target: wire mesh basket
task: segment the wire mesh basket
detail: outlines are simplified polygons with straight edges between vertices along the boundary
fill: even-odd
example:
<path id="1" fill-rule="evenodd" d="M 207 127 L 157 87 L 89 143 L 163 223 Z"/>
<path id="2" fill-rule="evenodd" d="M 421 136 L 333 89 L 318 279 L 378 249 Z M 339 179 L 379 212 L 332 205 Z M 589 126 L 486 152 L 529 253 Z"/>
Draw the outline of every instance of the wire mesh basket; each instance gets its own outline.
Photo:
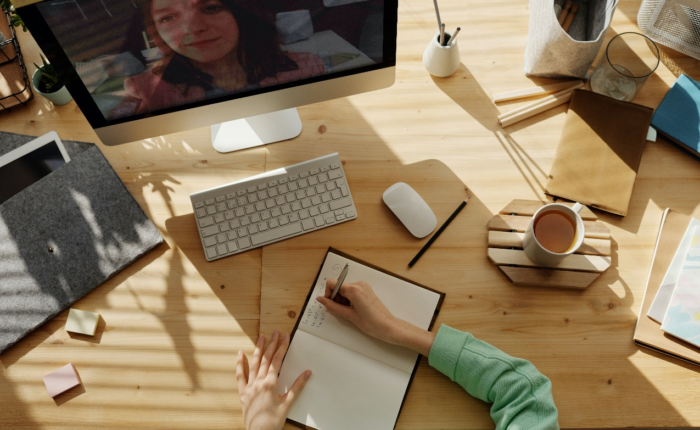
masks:
<path id="1" fill-rule="evenodd" d="M 643 33 L 654 41 L 697 59 L 700 59 L 700 0 L 643 0 L 638 15 L 638 24 Z"/>
<path id="2" fill-rule="evenodd" d="M 3 35 L 4 40 L 0 41 L 0 84 L 0 111 L 5 110 L 18 105 L 25 105 L 33 98 L 33 94 L 30 83 L 27 71 L 17 38 L 15 29 L 10 22 L 10 15 L 0 10 L 0 31 Z"/>

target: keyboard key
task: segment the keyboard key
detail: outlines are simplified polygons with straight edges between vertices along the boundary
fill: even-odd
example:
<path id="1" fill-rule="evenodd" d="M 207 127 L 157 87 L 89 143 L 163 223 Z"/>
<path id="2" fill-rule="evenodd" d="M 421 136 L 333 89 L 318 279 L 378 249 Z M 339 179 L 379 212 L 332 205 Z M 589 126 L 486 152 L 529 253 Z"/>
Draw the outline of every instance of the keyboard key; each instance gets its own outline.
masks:
<path id="1" fill-rule="evenodd" d="M 287 202 L 292 202 L 296 200 L 296 197 L 294 193 L 287 193 L 285 197 Z"/>
<path id="2" fill-rule="evenodd" d="M 257 188 L 259 189 L 257 190 L 263 190 L 267 189 L 268 186 L 267 183 L 261 183 L 263 184 L 259 184 Z"/>
<path id="3" fill-rule="evenodd" d="M 227 245 L 229 252 L 234 252 L 238 250 L 238 247 L 236 241 L 229 241 L 227 244 Z"/>
<path id="4" fill-rule="evenodd" d="M 259 213 L 256 213 L 250 216 L 250 220 L 252 223 L 256 223 L 261 221 L 261 217 Z"/>
<path id="5" fill-rule="evenodd" d="M 203 217 L 207 215 L 207 213 L 206 209 L 202 208 L 198 209 L 197 208 L 196 213 L 197 217 Z"/>
<path id="6" fill-rule="evenodd" d="M 325 222 L 322 216 L 318 215 L 313 218 L 314 222 L 317 227 L 320 227 L 324 225 L 325 223 Z"/>
<path id="7" fill-rule="evenodd" d="M 279 184 L 286 184 L 288 181 L 288 179 L 286 178 L 282 178 L 278 180 Z"/>
<path id="8" fill-rule="evenodd" d="M 289 191 L 292 192 L 297 190 L 298 188 L 297 183 L 295 182 L 289 182 L 288 187 Z"/>
<path id="9" fill-rule="evenodd" d="M 227 237 L 229 240 L 233 240 L 237 238 L 237 232 L 236 230 L 232 230 L 227 233 Z"/>
<path id="10" fill-rule="evenodd" d="M 230 220 L 235 218 L 235 215 L 233 211 L 231 210 L 227 211 L 224 214 L 226 220 Z"/>
<path id="11" fill-rule="evenodd" d="M 311 207 L 309 210 L 309 212 L 312 217 L 315 216 L 319 215 L 319 209 L 316 207 Z"/>
<path id="12" fill-rule="evenodd" d="M 338 178 L 342 177 L 342 172 L 339 170 L 330 170 L 332 171 L 328 172 L 328 178 L 332 180 L 338 179 Z"/>
<path id="13" fill-rule="evenodd" d="M 339 188 L 340 189 L 343 196 L 345 197 L 349 196 L 349 192 L 347 186 L 345 185 L 340 185 Z"/>
<path id="14" fill-rule="evenodd" d="M 250 234 L 253 234 L 258 233 L 258 229 L 257 224 L 252 224 L 248 226 L 248 230 Z"/>
<path id="15" fill-rule="evenodd" d="M 221 233 L 216 236 L 216 238 L 219 243 L 223 243 L 227 241 L 227 237 L 226 234 Z"/>
<path id="16" fill-rule="evenodd" d="M 318 175 L 316 174 L 320 173 L 320 170 L 319 169 L 312 169 L 310 172 L 311 175 Z"/>
<path id="17" fill-rule="evenodd" d="M 217 256 L 217 252 L 215 247 L 209 247 L 211 248 L 206 248 L 206 254 L 209 259 L 215 258 Z"/>
<path id="18" fill-rule="evenodd" d="M 285 194 L 289 192 L 289 189 L 287 185 L 285 184 L 278 186 L 278 190 L 280 194 Z"/>
<path id="19" fill-rule="evenodd" d="M 211 225 L 213 226 L 209 226 L 202 229 L 201 230 L 202 237 L 206 237 L 214 235 L 219 233 L 219 230 L 218 225 Z"/>
<path id="20" fill-rule="evenodd" d="M 278 181 L 274 180 L 269 182 L 268 181 L 268 186 L 271 187 L 276 187 L 278 185 Z"/>
<path id="21" fill-rule="evenodd" d="M 265 207 L 269 209 L 275 206 L 275 201 L 273 199 L 269 199 L 265 201 Z"/>
<path id="22" fill-rule="evenodd" d="M 250 224 L 250 221 L 248 217 L 243 217 L 239 219 L 240 221 L 240 225 L 244 227 Z"/>
<path id="23" fill-rule="evenodd" d="M 225 200 L 225 196 L 217 196 L 216 198 L 216 202 L 223 202 Z"/>
<path id="24" fill-rule="evenodd" d="M 218 223 L 219 223 L 223 222 L 225 218 L 223 214 L 222 213 L 218 213 L 214 216 L 214 220 Z"/>
<path id="25" fill-rule="evenodd" d="M 269 221 L 269 227 L 271 228 L 275 228 L 279 226 L 279 221 L 277 219 L 273 219 Z"/>
<path id="26" fill-rule="evenodd" d="M 246 198 L 244 197 L 239 197 L 241 198 L 237 198 L 237 202 L 238 206 L 243 206 L 247 204 L 248 202 Z"/>
<path id="27" fill-rule="evenodd" d="M 215 203 L 214 199 L 209 199 L 205 200 L 206 205 L 213 205 Z"/>
<path id="28" fill-rule="evenodd" d="M 298 211 L 302 209 L 301 206 L 300 202 L 296 201 L 298 202 L 293 202 L 291 206 L 292 211 Z"/>
<path id="29" fill-rule="evenodd" d="M 320 194 L 326 191 L 325 185 L 321 184 L 318 184 L 316 187 L 316 191 L 319 195 Z"/>
<path id="30" fill-rule="evenodd" d="M 248 236 L 248 232 L 247 228 L 243 227 L 239 229 L 238 229 L 237 233 L 240 238 Z"/>
<path id="31" fill-rule="evenodd" d="M 209 226 L 214 224 L 214 220 L 213 217 L 209 216 L 202 218 L 199 221 L 199 227 L 201 228 Z"/>
<path id="32" fill-rule="evenodd" d="M 298 182 L 298 186 L 301 188 L 305 188 L 309 186 L 308 181 L 307 179 L 300 179 Z"/>
<path id="33" fill-rule="evenodd" d="M 330 194 L 326 192 L 327 193 L 322 194 L 321 196 L 322 202 L 326 203 L 332 200 Z"/>
<path id="34" fill-rule="evenodd" d="M 321 204 L 321 200 L 319 196 L 313 196 L 311 199 L 311 203 L 315 206 Z"/>
<path id="35" fill-rule="evenodd" d="M 345 218 L 345 214 L 343 213 L 339 214 L 336 214 L 336 218 L 338 221 L 346 219 Z"/>
<path id="36" fill-rule="evenodd" d="M 250 215 L 251 214 L 255 212 L 255 207 L 253 205 L 249 205 L 245 207 L 246 214 Z"/>
<path id="37" fill-rule="evenodd" d="M 249 238 L 247 237 L 244 238 L 240 239 L 239 238 L 238 243 L 239 249 L 247 248 L 251 246 L 251 242 Z"/>
<path id="38" fill-rule="evenodd" d="M 217 209 L 219 212 L 223 212 L 227 210 L 227 207 L 225 202 L 223 203 L 219 203 L 216 205 Z"/>
<path id="39" fill-rule="evenodd" d="M 228 200 L 226 203 L 228 208 L 231 209 L 235 209 L 233 208 L 237 207 L 237 202 L 234 200 Z"/>
<path id="40" fill-rule="evenodd" d="M 277 196 L 275 200 L 278 206 L 279 205 L 284 205 L 286 202 L 286 200 L 284 196 Z"/>
<path id="41" fill-rule="evenodd" d="M 288 214 L 291 212 L 291 208 L 289 204 L 284 204 L 286 205 L 281 206 L 281 210 L 282 214 Z"/>
<path id="42" fill-rule="evenodd" d="M 262 232 L 268 230 L 268 227 L 267 222 L 262 222 L 257 225 L 258 229 L 258 231 Z"/>
<path id="43" fill-rule="evenodd" d="M 329 191 L 335 190 L 336 188 L 336 183 L 333 181 L 329 181 L 326 185 L 326 189 Z"/>
<path id="44" fill-rule="evenodd" d="M 279 217 L 282 213 L 280 208 L 276 207 L 271 210 L 271 215 L 274 217 Z"/>
<path id="45" fill-rule="evenodd" d="M 351 208 L 345 208 L 344 210 L 347 218 L 352 218 L 356 216 L 356 215 L 355 211 Z"/>
<path id="46" fill-rule="evenodd" d="M 324 166 L 320 168 L 321 172 L 328 172 L 330 169 L 330 167 L 328 166 Z"/>
<path id="47" fill-rule="evenodd" d="M 217 243 L 217 241 L 215 237 L 208 237 L 204 239 L 204 243 L 206 247 L 210 247 L 216 245 Z"/>
<path id="48" fill-rule="evenodd" d="M 341 198 L 343 199 L 336 200 L 330 203 L 330 206 L 331 210 L 336 210 L 345 207 L 349 206 L 352 204 L 352 200 L 349 198 Z"/>
<path id="49" fill-rule="evenodd" d="M 236 194 L 232 192 L 227 194 L 226 193 L 226 198 L 229 199 L 234 199 L 236 196 Z"/>
<path id="50" fill-rule="evenodd" d="M 338 163 L 334 163 L 332 164 L 331 165 L 331 169 L 338 169 L 340 168 L 340 164 Z"/>
<path id="51" fill-rule="evenodd" d="M 284 215 L 279 218 L 278 219 L 280 225 L 285 225 L 289 223 L 289 221 L 286 215 Z"/>
<path id="52" fill-rule="evenodd" d="M 302 222 L 302 226 L 304 230 L 308 230 L 314 228 L 314 221 L 311 219 L 304 219 Z"/>
<path id="53" fill-rule="evenodd" d="M 248 194 L 255 193 L 257 191 L 257 187 L 255 186 L 251 186 L 247 188 L 247 190 Z"/>
<path id="54" fill-rule="evenodd" d="M 324 215 L 324 219 L 326 223 L 327 224 L 331 224 L 335 223 L 335 215 L 331 213 L 327 213 L 329 214 Z"/>
<path id="55" fill-rule="evenodd" d="M 235 213 L 237 217 L 241 217 L 245 215 L 245 210 L 242 208 L 236 208 L 235 211 Z"/>
<path id="56" fill-rule="evenodd" d="M 216 247 L 219 254 L 219 255 L 223 255 L 227 253 L 229 253 L 225 244 L 221 244 Z"/>
<path id="57" fill-rule="evenodd" d="M 306 189 L 306 195 L 309 197 L 311 197 L 317 194 L 316 191 L 315 187 L 310 187 Z"/>
<path id="58" fill-rule="evenodd" d="M 248 196 L 248 200 L 250 203 L 254 203 L 258 201 L 257 194 L 249 194 Z"/>
<path id="59" fill-rule="evenodd" d="M 331 195 L 334 200 L 337 199 L 341 198 L 342 196 L 339 190 L 336 189 L 331 192 Z"/>
<path id="60" fill-rule="evenodd" d="M 201 208 L 205 207 L 204 206 L 204 202 L 198 202 L 194 204 L 194 206 L 196 209 Z"/>
<path id="61" fill-rule="evenodd" d="M 257 211 L 261 211 L 265 209 L 266 207 L 264 200 L 259 202 L 258 201 L 255 205 Z"/>
<path id="62" fill-rule="evenodd" d="M 310 175 L 309 174 L 308 172 L 304 172 L 299 175 L 301 179 L 302 178 L 306 178 Z"/>
<path id="63" fill-rule="evenodd" d="M 328 181 L 328 177 L 327 173 L 322 173 L 317 176 L 319 183 L 323 183 L 327 181 Z"/>
<path id="64" fill-rule="evenodd" d="M 267 220 L 271 218 L 271 216 L 270 211 L 267 211 L 267 210 L 260 213 L 262 220 Z"/>
<path id="65" fill-rule="evenodd" d="M 207 206 L 207 214 L 210 215 L 214 215 L 217 211 L 215 207 L 216 206 L 210 205 L 212 206 Z"/>
<path id="66" fill-rule="evenodd" d="M 245 190 L 239 190 L 235 193 L 240 197 L 245 196 L 246 192 Z"/>
<path id="67" fill-rule="evenodd" d="M 319 205 L 319 209 L 322 214 L 324 214 L 330 211 L 329 207 L 330 206 L 326 203 Z"/>
<path id="68" fill-rule="evenodd" d="M 231 228 L 235 229 L 239 227 L 240 227 L 240 223 L 238 219 L 234 219 L 229 222 Z"/>
<path id="69" fill-rule="evenodd" d="M 275 197 L 279 195 L 277 188 L 272 188 L 268 190 L 268 194 L 270 198 Z"/>
<path id="70" fill-rule="evenodd" d="M 316 177 L 314 176 L 313 176 L 308 179 L 308 182 L 310 186 L 314 186 L 318 184 L 318 181 Z"/>
<path id="71" fill-rule="evenodd" d="M 298 223 L 294 223 L 251 236 L 252 242 L 255 245 L 259 245 L 264 243 L 282 238 L 293 234 L 300 233 L 302 230 L 301 223 L 296 222 Z"/>
<path id="72" fill-rule="evenodd" d="M 289 177 L 289 180 L 292 181 L 297 181 L 299 179 L 299 175 L 293 175 Z"/>
<path id="73" fill-rule="evenodd" d="M 268 198 L 268 196 L 267 191 L 263 190 L 264 191 L 259 191 L 257 195 L 259 200 L 264 200 Z"/>
<path id="74" fill-rule="evenodd" d="M 338 179 L 335 181 L 337 186 L 339 187 L 343 185 L 345 185 L 345 180 L 343 179 Z"/>
<path id="75" fill-rule="evenodd" d="M 220 231 L 225 232 L 230 230 L 230 227 L 228 223 L 226 222 L 219 224 Z"/>
<path id="76" fill-rule="evenodd" d="M 298 217 L 297 213 L 291 213 L 289 216 L 289 221 L 291 222 L 295 222 L 299 221 L 299 215 Z"/>
<path id="77" fill-rule="evenodd" d="M 306 197 L 306 194 L 304 190 L 297 190 L 295 194 L 297 198 L 298 199 L 300 200 Z"/>
<path id="78" fill-rule="evenodd" d="M 311 206 L 311 202 L 310 199 L 306 198 L 306 199 L 301 200 L 301 204 L 304 209 L 305 209 Z"/>
<path id="79" fill-rule="evenodd" d="M 303 220 L 309 218 L 310 215 L 309 214 L 308 210 L 302 210 L 298 212 L 299 218 Z"/>

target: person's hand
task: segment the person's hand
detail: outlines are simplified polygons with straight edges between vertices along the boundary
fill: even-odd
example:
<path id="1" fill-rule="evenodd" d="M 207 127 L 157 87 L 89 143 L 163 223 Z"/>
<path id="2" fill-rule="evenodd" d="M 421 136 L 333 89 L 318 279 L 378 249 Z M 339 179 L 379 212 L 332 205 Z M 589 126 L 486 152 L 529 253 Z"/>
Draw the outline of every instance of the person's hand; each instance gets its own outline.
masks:
<path id="1" fill-rule="evenodd" d="M 327 279 L 325 295 L 317 297 L 317 301 L 326 307 L 331 313 L 349 320 L 365 333 L 376 338 L 392 344 L 404 346 L 426 356 L 429 354 L 435 335 L 427 330 L 423 330 L 408 322 L 394 316 L 378 298 L 370 285 L 365 282 L 349 283 L 342 284 L 334 300 L 329 299 L 336 285 L 337 280 Z"/>
<path id="2" fill-rule="evenodd" d="M 251 430 L 275 430 L 282 429 L 289 410 L 294 400 L 302 390 L 311 375 L 311 371 L 307 370 L 300 375 L 286 394 L 279 396 L 278 391 L 278 373 L 289 344 L 289 337 L 287 333 L 279 343 L 279 334 L 276 329 L 267 349 L 263 355 L 265 339 L 264 334 L 260 334 L 250 365 L 245 355 L 239 350 L 237 364 L 237 380 L 246 429 Z"/>

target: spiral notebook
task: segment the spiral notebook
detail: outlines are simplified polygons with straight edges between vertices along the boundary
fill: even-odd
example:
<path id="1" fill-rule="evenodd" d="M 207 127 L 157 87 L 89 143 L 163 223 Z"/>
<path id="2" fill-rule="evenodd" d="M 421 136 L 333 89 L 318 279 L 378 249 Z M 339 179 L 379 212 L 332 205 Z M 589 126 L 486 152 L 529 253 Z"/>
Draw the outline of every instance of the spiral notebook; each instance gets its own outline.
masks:
<path id="1" fill-rule="evenodd" d="M 336 279 L 347 262 L 350 267 L 345 282 L 350 283 L 362 280 L 370 284 L 378 297 L 394 315 L 427 330 L 432 327 L 445 295 L 330 248 L 308 296 L 292 336 L 291 343 L 279 375 L 280 394 L 286 392 L 303 371 L 310 369 L 314 373 L 290 409 L 287 419 L 295 424 L 322 430 L 393 429 L 420 357 L 416 352 L 380 341 L 365 334 L 349 322 L 331 314 L 314 299 L 324 294 L 326 279 Z"/>

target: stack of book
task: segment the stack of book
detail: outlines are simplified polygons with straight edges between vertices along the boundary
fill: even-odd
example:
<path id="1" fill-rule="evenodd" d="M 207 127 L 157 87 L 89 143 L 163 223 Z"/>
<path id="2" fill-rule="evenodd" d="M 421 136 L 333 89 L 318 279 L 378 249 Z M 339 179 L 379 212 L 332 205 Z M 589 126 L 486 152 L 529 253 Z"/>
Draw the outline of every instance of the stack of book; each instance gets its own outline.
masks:
<path id="1" fill-rule="evenodd" d="M 700 221 L 667 208 L 664 213 L 653 257 L 649 276 L 640 314 L 634 336 L 635 343 L 695 364 L 700 364 Z"/>

